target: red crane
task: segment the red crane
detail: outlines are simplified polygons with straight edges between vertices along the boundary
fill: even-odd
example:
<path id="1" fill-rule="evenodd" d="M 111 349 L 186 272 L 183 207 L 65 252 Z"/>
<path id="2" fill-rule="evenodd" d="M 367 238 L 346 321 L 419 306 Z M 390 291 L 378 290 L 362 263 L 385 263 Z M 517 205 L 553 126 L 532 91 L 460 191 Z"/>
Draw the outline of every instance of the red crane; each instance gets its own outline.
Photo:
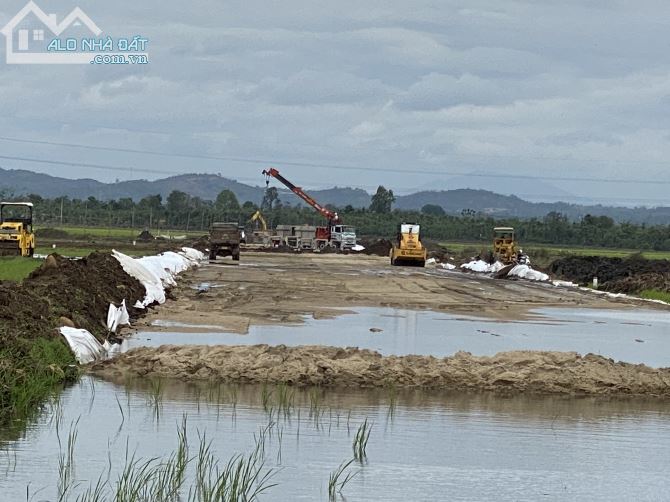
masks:
<path id="1" fill-rule="evenodd" d="M 277 169 L 273 168 L 261 171 L 266 177 L 266 186 L 269 186 L 269 177 L 274 177 L 282 183 L 294 193 L 329 220 L 329 227 L 335 225 L 342 224 L 338 214 L 321 205 L 299 187 L 296 186 L 281 175 Z"/>

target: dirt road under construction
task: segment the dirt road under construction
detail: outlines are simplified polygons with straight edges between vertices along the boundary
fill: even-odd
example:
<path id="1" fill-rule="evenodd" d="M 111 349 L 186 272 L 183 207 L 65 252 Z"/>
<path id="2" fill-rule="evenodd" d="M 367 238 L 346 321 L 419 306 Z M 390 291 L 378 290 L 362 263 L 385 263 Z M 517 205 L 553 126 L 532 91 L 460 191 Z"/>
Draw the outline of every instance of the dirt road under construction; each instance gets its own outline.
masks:
<path id="1" fill-rule="evenodd" d="M 325 319 L 354 307 L 386 307 L 438 311 L 464 315 L 485 316 L 503 321 L 523 319 L 534 309 L 553 306 L 568 307 L 574 306 L 606 308 L 615 306 L 620 309 L 633 301 L 607 299 L 572 288 L 556 287 L 549 284 L 537 284 L 526 281 L 498 280 L 470 273 L 432 268 L 391 267 L 387 258 L 360 255 L 245 253 L 238 266 L 228 259 L 222 259 L 184 274 L 177 288 L 173 289 L 173 298 L 141 320 L 135 328 L 161 330 L 154 323 L 158 318 L 163 326 L 183 325 L 179 331 L 188 331 L 188 326 L 203 332 L 202 326 L 211 326 L 212 330 L 245 333 L 251 324 L 284 324 L 301 323 L 304 315 Z"/>
<path id="2" fill-rule="evenodd" d="M 498 280 L 458 271 L 391 267 L 386 258 L 362 256 L 258 253 L 246 253 L 238 266 L 224 259 L 184 274 L 171 299 L 137 323 L 134 329 L 159 331 L 202 332 L 207 330 L 246 333 L 252 324 L 300 324 L 308 316 L 324 319 L 364 306 L 430 310 L 506 321 L 522 319 L 531 315 L 531 310 L 544 307 L 637 308 L 638 301 L 626 298 L 607 298 L 579 289 L 520 281 Z M 165 345 L 160 347 L 141 347 L 93 366 L 91 372 L 110 378 L 129 376 L 241 382 L 285 382 L 295 385 L 362 387 L 385 386 L 436 388 L 456 390 L 484 390 L 507 393 L 527 392 L 561 394 L 670 396 L 669 369 L 655 369 L 640 365 L 621 363 L 596 355 L 581 356 L 573 352 L 518 351 L 501 353 L 493 357 L 477 357 L 460 352 L 451 357 L 437 358 L 428 355 L 384 356 L 369 350 L 318 346 L 276 347 L 265 345 L 239 346 Z"/>

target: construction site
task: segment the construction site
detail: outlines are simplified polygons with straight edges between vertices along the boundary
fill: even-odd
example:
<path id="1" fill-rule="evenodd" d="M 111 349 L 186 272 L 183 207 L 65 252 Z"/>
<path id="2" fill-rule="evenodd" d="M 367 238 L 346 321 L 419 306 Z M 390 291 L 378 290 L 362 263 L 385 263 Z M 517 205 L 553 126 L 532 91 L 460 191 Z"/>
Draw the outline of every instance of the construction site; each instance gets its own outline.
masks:
<path id="1" fill-rule="evenodd" d="M 574 422 L 607 423 L 621 414 L 633 415 L 642 427 L 613 433 L 611 449 L 625 456 L 627 439 L 641 444 L 652 459 L 663 458 L 664 441 L 646 441 L 650 430 L 668 426 L 662 417 L 670 411 L 669 305 L 663 301 L 644 297 L 644 292 L 670 290 L 670 262 L 634 256 L 619 258 L 571 255 L 536 261 L 532 252 L 524 252 L 513 226 L 490 227 L 490 241 L 476 250 L 451 248 L 426 236 L 420 221 L 394 221 L 395 235 L 361 235 L 338 212 L 319 202 L 273 168 L 263 170 L 267 191 L 276 179 L 323 220 L 319 225 L 301 223 L 272 225 L 259 207 L 247 221 L 212 221 L 209 232 L 157 238 L 149 232 L 92 238 L 53 228 L 36 237 L 32 203 L 16 202 L 0 204 L 0 251 L 35 267 L 22 282 L 0 281 L 0 334 L 5 350 L 0 396 L 7 421 L 20 417 L 33 428 L 9 427 L 2 440 L 13 448 L 7 468 L 14 476 L 8 492 L 13 499 L 31 493 L 30 462 L 49 464 L 55 456 L 62 459 L 61 469 L 34 487 L 67 498 L 97 491 L 112 500 L 128 475 L 133 489 L 147 490 L 152 501 L 167 475 L 177 492 L 203 501 L 215 482 L 246 470 L 241 498 L 227 495 L 219 500 L 338 500 L 346 484 L 363 501 L 383 492 L 385 500 L 430 499 L 440 499 L 443 482 L 399 482 L 394 469 L 430 463 L 445 477 L 470 464 L 451 494 L 465 499 L 473 490 L 486 498 L 494 495 L 473 486 L 485 481 L 482 469 L 495 469 L 512 477 L 501 482 L 506 491 L 522 490 L 527 500 L 567 490 L 576 497 L 587 494 L 575 465 L 593 462 L 599 427 L 574 428 Z M 509 443 L 500 468 L 461 453 L 447 457 L 430 447 L 436 440 L 458 450 L 456 431 L 473 445 L 503 423 L 512 438 L 531 437 L 535 450 L 523 453 L 544 470 L 554 469 L 560 452 L 569 444 L 579 462 L 558 464 L 567 478 L 539 484 L 534 471 L 513 466 L 520 453 Z M 606 498 L 620 492 L 655 495 L 651 482 L 657 472 L 628 464 L 636 476 L 600 493 Z M 95 453 L 106 449 L 110 459 L 130 458 L 124 437 L 132 437 L 143 458 L 176 447 L 167 461 L 106 461 Z M 74 473 L 67 463 L 77 444 L 88 464 Z M 86 483 L 106 470 L 121 480 L 97 485 Z M 231 451 L 247 451 L 223 466 L 213 457 Z M 63 451 L 63 429 L 69 427 L 68 451 Z M 199 430 L 215 431 L 215 440 L 208 442 Z M 188 452 L 188 438 L 201 444 Z M 406 453 L 401 461 L 394 452 L 399 447 Z M 548 426 L 562 441 L 545 434 Z"/>
<path id="2" fill-rule="evenodd" d="M 670 178 L 667 163 L 670 150 L 668 2 L 430 1 L 136 2 L 6 0 L 1 8 L 0 139 L 0 502 L 206 502 L 661 501 L 670 499 Z"/>

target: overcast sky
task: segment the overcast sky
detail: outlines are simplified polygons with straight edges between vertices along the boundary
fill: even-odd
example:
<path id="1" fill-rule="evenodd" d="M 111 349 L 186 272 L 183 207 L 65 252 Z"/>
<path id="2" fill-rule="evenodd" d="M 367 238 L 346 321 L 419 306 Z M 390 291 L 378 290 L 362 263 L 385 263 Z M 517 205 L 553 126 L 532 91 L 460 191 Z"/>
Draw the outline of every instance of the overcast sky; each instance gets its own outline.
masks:
<path id="1" fill-rule="evenodd" d="M 518 183 L 521 195 L 533 191 L 670 204 L 669 184 L 615 183 L 559 180 L 546 178 L 639 179 L 670 181 L 670 4 L 666 1 L 424 1 L 366 0 L 196 1 L 154 0 L 103 2 L 88 0 L 35 0 L 40 7 L 62 18 L 78 5 L 111 37 L 140 34 L 149 38 L 149 66 L 7 66 L 2 58 L 0 77 L 0 136 L 190 155 L 204 155 L 271 161 L 287 178 L 304 187 L 357 186 L 371 191 L 381 183 L 402 194 L 420 188 L 448 188 L 471 181 L 492 185 L 484 176 L 465 179 L 457 173 L 528 175 L 543 180 L 492 179 L 508 192 Z M 1 167 L 31 169 L 69 177 L 90 177 L 102 180 L 165 177 L 168 173 L 213 172 L 248 183 L 261 184 L 263 163 L 145 155 L 0 141 L 0 155 L 102 164 L 137 169 L 114 171 L 0 160 Z M 26 2 L 2 0 L 0 24 L 4 25 Z"/>

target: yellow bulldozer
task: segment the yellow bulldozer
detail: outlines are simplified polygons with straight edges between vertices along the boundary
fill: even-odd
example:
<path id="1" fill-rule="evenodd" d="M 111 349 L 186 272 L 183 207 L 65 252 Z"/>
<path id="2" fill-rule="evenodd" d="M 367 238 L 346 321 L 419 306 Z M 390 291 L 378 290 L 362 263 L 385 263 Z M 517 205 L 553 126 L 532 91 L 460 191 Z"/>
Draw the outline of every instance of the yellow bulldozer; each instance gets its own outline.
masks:
<path id="1" fill-rule="evenodd" d="M 427 250 L 422 244 L 420 237 L 420 225 L 411 223 L 401 223 L 398 228 L 397 238 L 390 251 L 390 259 L 391 265 L 410 265 L 424 267 L 427 257 Z"/>
<path id="2" fill-rule="evenodd" d="M 35 238 L 33 230 L 33 204 L 28 202 L 0 202 L 0 256 L 33 256 L 35 248 Z"/>
<path id="3" fill-rule="evenodd" d="M 510 227 L 494 227 L 493 246 L 493 254 L 495 259 L 506 265 L 514 264 L 518 261 L 519 250 L 517 247 L 514 228 Z"/>

